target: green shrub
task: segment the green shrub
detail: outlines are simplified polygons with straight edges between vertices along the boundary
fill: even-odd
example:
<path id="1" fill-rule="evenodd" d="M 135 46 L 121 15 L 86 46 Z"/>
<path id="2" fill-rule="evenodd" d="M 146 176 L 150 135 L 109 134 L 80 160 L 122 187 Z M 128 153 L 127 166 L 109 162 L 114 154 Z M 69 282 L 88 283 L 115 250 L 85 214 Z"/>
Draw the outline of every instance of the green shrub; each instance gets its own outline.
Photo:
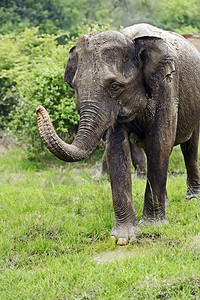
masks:
<path id="1" fill-rule="evenodd" d="M 38 34 L 38 28 L 27 29 L 18 35 L 14 33 L 0 36 L 0 51 L 1 55 L 0 70 L 0 82 L 2 89 L 0 103 L 1 112 L 0 117 L 0 123 L 20 141 L 33 153 L 43 149 L 43 144 L 38 133 L 35 110 L 39 104 L 43 105 L 48 111 L 51 117 L 53 123 L 59 135 L 66 140 L 70 141 L 74 134 L 79 118 L 75 108 L 73 90 L 63 80 L 65 66 L 70 48 L 74 45 L 79 36 L 87 32 L 101 31 L 107 29 L 94 25 L 90 27 L 85 26 L 79 30 L 77 37 L 66 40 L 66 45 L 61 45 L 57 43 L 61 35 Z"/>

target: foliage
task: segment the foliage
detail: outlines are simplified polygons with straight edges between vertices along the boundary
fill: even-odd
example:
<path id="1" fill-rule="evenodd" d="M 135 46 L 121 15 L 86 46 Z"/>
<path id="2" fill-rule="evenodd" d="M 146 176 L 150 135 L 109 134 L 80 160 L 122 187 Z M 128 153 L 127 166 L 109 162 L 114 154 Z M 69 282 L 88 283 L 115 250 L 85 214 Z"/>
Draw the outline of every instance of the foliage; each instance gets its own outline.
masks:
<path id="1" fill-rule="evenodd" d="M 55 127 L 63 138 L 71 140 L 78 122 L 78 116 L 75 110 L 73 91 L 63 80 L 64 68 L 69 50 L 74 44 L 79 36 L 88 32 L 105 30 L 109 26 L 101 24 L 110 23 L 109 28 L 118 28 L 122 26 L 128 26 L 140 22 L 146 22 L 170 30 L 175 30 L 180 33 L 195 32 L 200 31 L 200 2 L 196 0 L 171 0 L 167 1 L 155 0 L 102 0 L 98 1 L 90 0 L 57 0 L 24 0 L 2 0 L 0 4 L 0 48 L 1 59 L 0 64 L 0 128 L 6 128 L 32 148 L 36 153 L 43 145 L 38 137 L 35 114 L 35 110 L 38 104 L 42 104 L 48 109 Z M 85 25 L 94 22 L 101 25 Z M 47 33 L 56 33 L 53 36 Z M 29 26 L 40 26 L 31 28 Z"/>
<path id="2" fill-rule="evenodd" d="M 133 243 L 125 247 L 118 247 L 109 237 L 109 232 L 114 223 L 110 186 L 109 181 L 101 179 L 95 180 L 91 176 L 94 166 L 82 162 L 69 164 L 60 163 L 56 166 L 42 168 L 27 160 L 23 151 L 19 149 L 0 156 L 0 289 L 0 299 L 117 299 L 200 299 L 199 259 L 200 251 L 200 229 L 199 214 L 200 204 L 199 200 L 195 199 L 189 201 L 185 199 L 186 187 L 186 174 L 170 175 L 168 183 L 168 194 L 170 205 L 166 211 L 169 224 L 161 227 L 143 227 L 141 233 Z M 145 180 L 140 180 L 133 177 L 133 195 L 135 207 L 139 218 L 141 218 L 145 185 Z"/>
<path id="3" fill-rule="evenodd" d="M 76 0 L 78 1 L 70 0 L 23 0 L 2 0 L 0 6 L 0 33 L 8 33 L 14 31 L 19 32 L 23 31 L 27 27 L 40 26 L 40 32 L 45 33 L 56 33 L 60 30 L 68 30 L 72 33 L 77 33 L 78 25 L 89 23 L 102 19 L 105 19 L 105 14 L 109 14 L 106 8 L 107 1 L 101 0 L 100 3 L 93 0 Z M 106 22 L 100 22 L 101 24 Z"/>
<path id="4" fill-rule="evenodd" d="M 191 32 L 195 33 L 200 32 L 200 1 L 198 0 L 172 0 L 164 1 L 160 0 L 161 11 L 162 12 L 158 14 L 158 18 L 156 24 L 156 25 L 160 26 L 165 29 L 169 30 L 173 30 L 179 33 L 191 33 Z"/>
<path id="5" fill-rule="evenodd" d="M 112 8 L 110 12 L 111 18 L 111 23 L 118 27 L 122 26 L 125 27 L 130 26 L 137 23 L 148 23 L 154 25 L 156 20 L 155 19 L 156 12 L 158 13 L 161 8 L 159 4 L 158 6 L 157 0 L 123 0 L 121 1 L 110 1 L 115 4 L 114 5 L 113 10 Z"/>
<path id="6" fill-rule="evenodd" d="M 183 33 L 188 33 L 192 31 L 200 31 L 199 18 L 200 20 L 200 5 L 199 0 L 123 0 L 102 0 L 98 1 L 92 0 L 55 0 L 6 0 L 2 0 L 0 6 L 0 33 L 4 34 L 13 31 L 21 32 L 27 27 L 40 26 L 40 32 L 52 33 L 56 33 L 60 30 L 67 30 L 76 35 L 77 27 L 83 23 L 86 24 L 96 23 L 100 25 L 109 23 L 112 27 L 129 26 L 135 23 L 145 22 L 168 29 L 181 31 Z"/>
<path id="7" fill-rule="evenodd" d="M 200 2 L 197 0 L 171 0 L 167 1 L 159 0 L 125 0 L 119 1 L 115 0 L 114 3 L 114 7 L 111 11 L 111 24 L 118 26 L 122 25 L 124 27 L 132 25 L 136 23 L 148 23 L 160 27 L 164 29 L 176 31 L 180 33 L 200 32 L 200 25 L 199 21 L 200 17 Z"/>
<path id="8" fill-rule="evenodd" d="M 0 82 L 2 86 L 0 105 L 3 113 L 0 116 L 0 123 L 6 127 L 26 145 L 36 152 L 40 149 L 44 148 L 38 134 L 35 111 L 38 105 L 43 105 L 49 112 L 55 127 L 60 135 L 64 138 L 70 140 L 77 125 L 79 117 L 76 111 L 75 107 L 73 90 L 63 81 L 65 64 L 66 64 L 68 52 L 75 42 L 75 38 L 68 39 L 66 45 L 59 45 L 57 41 L 61 36 L 60 35 L 38 34 L 38 28 L 27 29 L 18 35 L 14 33 L 0 36 L 0 50 L 1 54 L 0 71 Z M 84 30 L 84 32 L 104 30 L 98 26 L 86 26 L 80 29 L 78 35 L 82 35 Z"/>
<path id="9" fill-rule="evenodd" d="M 76 7 L 72 12 L 72 5 L 71 1 L 67 1 L 57 0 L 59 1 L 51 0 L 43 0 L 37 1 L 25 0 L 21 1 L 8 0 L 4 1 L 1 1 L 0 14 L 0 32 L 5 34 L 14 31 L 21 32 L 27 27 L 31 27 L 40 25 L 42 32 L 54 33 L 63 28 L 68 28 L 72 25 L 74 20 L 77 21 L 76 14 Z M 71 14 L 71 18 L 65 18 L 64 1 L 66 5 L 65 9 L 69 8 L 69 14 L 67 17 Z"/>
<path id="10" fill-rule="evenodd" d="M 38 35 L 38 28 L 27 29 L 19 35 L 11 34 L 2 36 L 0 41 L 1 45 L 2 58 L 1 63 L 1 79 L 8 82 L 12 82 L 12 85 L 5 95 L 3 99 L 7 104 L 11 98 L 10 104 L 14 106 L 8 116 L 10 120 L 9 125 L 9 129 L 20 138 L 37 148 L 37 131 L 35 110 L 39 104 L 43 104 L 53 116 L 53 121 L 57 128 L 65 133 L 67 133 L 70 126 L 77 124 L 78 117 L 75 111 L 73 95 L 68 85 L 63 82 L 64 66 L 66 61 L 69 48 L 72 44 L 68 43 L 68 46 L 58 46 L 56 40 L 59 36 L 42 35 Z M 12 97 L 9 98 L 11 93 Z"/>

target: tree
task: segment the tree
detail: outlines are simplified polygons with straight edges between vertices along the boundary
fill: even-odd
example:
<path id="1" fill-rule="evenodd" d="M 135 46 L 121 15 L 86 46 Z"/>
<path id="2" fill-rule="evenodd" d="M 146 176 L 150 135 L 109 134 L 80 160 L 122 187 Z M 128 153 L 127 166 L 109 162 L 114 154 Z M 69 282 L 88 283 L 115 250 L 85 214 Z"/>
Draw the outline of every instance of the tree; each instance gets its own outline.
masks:
<path id="1" fill-rule="evenodd" d="M 27 27 L 40 26 L 40 32 L 47 33 L 56 33 L 60 30 L 69 31 L 72 35 L 76 35 L 78 26 L 82 24 L 89 24 L 93 23 L 101 25 L 109 24 L 114 28 L 125 27 L 136 23 L 145 22 L 161 27 L 161 28 L 186 32 L 196 31 L 200 31 L 200 4 L 199 0 L 98 0 L 91 0 L 15 0 L 1 0 L 0 7 L 0 33 L 7 33 L 13 31 L 21 32 Z"/>
<path id="2" fill-rule="evenodd" d="M 21 32 L 27 27 L 31 27 L 40 26 L 40 32 L 56 33 L 58 30 L 63 29 L 68 30 L 74 27 L 78 22 L 78 18 L 82 19 L 81 15 L 84 10 L 85 0 L 76 0 L 78 1 L 69 0 L 68 1 L 62 0 L 2 0 L 0 6 L 0 33 L 7 33 L 13 31 Z"/>
<path id="3" fill-rule="evenodd" d="M 161 10 L 160 14 L 157 15 L 157 20 L 156 25 L 163 27 L 164 29 L 178 31 L 176 32 L 183 33 L 200 32 L 200 1 L 198 0 L 172 0 L 164 1 L 160 0 L 160 4 Z"/>
<path id="4" fill-rule="evenodd" d="M 69 51 L 74 45 L 77 39 L 85 33 L 102 31 L 108 29 L 97 26 L 90 27 L 85 25 L 78 32 L 77 36 L 66 40 L 65 45 L 60 45 L 57 41 L 60 35 L 39 34 L 38 28 L 27 29 L 20 34 L 12 33 L 5 35 L 0 35 L 0 47 L 1 51 L 0 70 L 0 83 L 2 86 L 2 92 L 0 95 L 0 124 L 6 129 L 14 134 L 18 139 L 33 152 L 43 148 L 43 143 L 39 137 L 35 112 L 38 105 L 43 105 L 47 109 L 51 116 L 54 126 L 61 137 L 70 142 L 78 124 L 79 116 L 76 110 L 73 91 L 67 83 L 63 81 L 65 67 Z"/>

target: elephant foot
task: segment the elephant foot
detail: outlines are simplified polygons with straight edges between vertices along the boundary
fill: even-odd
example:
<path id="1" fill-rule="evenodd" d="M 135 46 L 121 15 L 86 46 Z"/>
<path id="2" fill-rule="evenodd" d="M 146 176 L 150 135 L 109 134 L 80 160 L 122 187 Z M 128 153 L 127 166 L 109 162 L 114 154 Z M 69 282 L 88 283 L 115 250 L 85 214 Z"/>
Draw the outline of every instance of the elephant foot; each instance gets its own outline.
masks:
<path id="1" fill-rule="evenodd" d="M 156 219 L 148 217 L 142 217 L 140 221 L 139 220 L 139 225 L 144 226 L 155 226 L 168 225 L 169 222 L 168 221 L 166 218 L 158 219 Z"/>
<path id="2" fill-rule="evenodd" d="M 114 239 L 115 239 L 117 245 L 121 245 L 122 246 L 126 245 L 130 242 L 134 240 L 135 240 L 136 236 L 141 233 L 140 227 L 137 225 L 130 224 L 126 224 L 124 225 L 115 225 L 112 229 L 110 233 L 111 237 Z"/>
<path id="3" fill-rule="evenodd" d="M 200 186 L 198 185 L 196 186 L 192 186 L 194 187 L 189 186 L 187 191 L 186 198 L 186 199 L 190 199 L 189 200 L 193 198 L 195 198 L 200 199 Z"/>

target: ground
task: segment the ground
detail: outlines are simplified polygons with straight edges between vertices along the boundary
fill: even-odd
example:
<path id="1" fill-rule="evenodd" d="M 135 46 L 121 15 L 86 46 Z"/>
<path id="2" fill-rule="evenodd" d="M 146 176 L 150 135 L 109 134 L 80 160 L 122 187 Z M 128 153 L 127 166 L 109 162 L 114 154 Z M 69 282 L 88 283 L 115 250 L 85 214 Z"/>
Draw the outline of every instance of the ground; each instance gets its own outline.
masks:
<path id="1" fill-rule="evenodd" d="M 124 247 L 117 246 L 114 241 L 110 238 L 109 233 L 113 225 L 114 218 L 110 188 L 110 184 L 106 176 L 98 179 L 93 178 L 94 171 L 102 165 L 100 161 L 96 164 L 93 159 L 78 163 L 69 164 L 61 163 L 57 160 L 36 161 L 27 159 L 26 153 L 19 149 L 14 149 L 0 154 L 0 290 L 0 299 L 121 299 L 200 299 L 200 282 L 199 269 L 200 247 L 200 202 L 196 199 L 190 200 L 185 199 L 186 189 L 186 176 L 180 155 L 177 149 L 170 163 L 170 171 L 167 188 L 170 205 L 166 210 L 169 225 L 158 227 L 143 227 L 137 239 L 130 244 Z M 145 180 L 133 177 L 133 197 L 138 219 L 142 214 L 143 198 L 145 186 Z"/>

